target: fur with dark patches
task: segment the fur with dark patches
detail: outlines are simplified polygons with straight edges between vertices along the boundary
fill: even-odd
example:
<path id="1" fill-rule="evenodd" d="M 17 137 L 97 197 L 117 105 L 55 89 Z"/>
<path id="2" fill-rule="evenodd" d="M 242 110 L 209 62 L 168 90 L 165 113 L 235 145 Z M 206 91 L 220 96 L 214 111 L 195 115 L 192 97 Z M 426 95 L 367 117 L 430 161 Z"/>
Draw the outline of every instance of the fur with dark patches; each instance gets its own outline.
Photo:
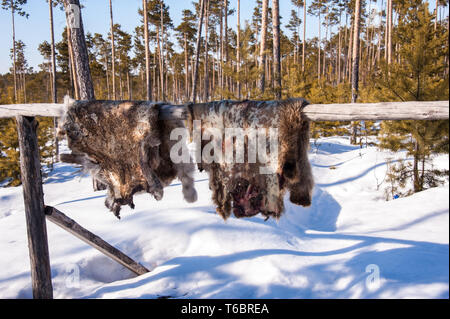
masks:
<path id="1" fill-rule="evenodd" d="M 176 127 L 184 127 L 183 121 L 174 121 L 163 125 L 159 119 L 159 104 L 149 102 L 113 101 L 65 101 L 69 106 L 61 122 L 59 136 L 67 136 L 69 148 L 72 150 L 72 154 L 61 155 L 61 160 L 81 165 L 97 179 L 107 186 L 107 197 L 104 204 L 119 218 L 121 206 L 128 205 L 134 209 L 133 195 L 139 192 L 147 192 L 153 195 L 155 199 L 160 200 L 163 196 L 163 188 L 171 183 L 176 176 L 182 181 L 184 198 L 190 203 L 197 199 L 192 173 L 195 168 L 193 164 L 175 164 L 170 160 L 169 150 L 176 141 L 170 141 L 170 131 Z"/>
<path id="2" fill-rule="evenodd" d="M 202 120 L 202 133 L 210 127 L 220 128 L 231 127 L 249 128 L 254 127 L 266 128 L 273 127 L 279 129 L 279 153 L 276 173 L 263 175 L 258 171 L 262 164 L 256 163 L 248 163 L 247 150 L 249 140 L 245 139 L 245 163 L 240 164 L 214 163 L 209 164 L 203 162 L 198 164 L 200 170 L 206 170 L 209 174 L 209 185 L 212 192 L 212 198 L 217 207 L 216 211 L 226 220 L 233 212 L 236 217 L 249 217 L 259 213 L 267 217 L 279 218 L 284 210 L 283 198 L 286 191 L 290 191 L 290 201 L 297 205 L 310 206 L 314 183 L 311 168 L 307 154 L 309 146 L 309 122 L 302 112 L 303 107 L 308 104 L 304 99 L 293 99 L 282 102 L 224 101 L 201 104 L 189 105 L 190 123 L 192 129 L 192 120 Z M 210 141 L 202 141 L 202 149 Z"/>

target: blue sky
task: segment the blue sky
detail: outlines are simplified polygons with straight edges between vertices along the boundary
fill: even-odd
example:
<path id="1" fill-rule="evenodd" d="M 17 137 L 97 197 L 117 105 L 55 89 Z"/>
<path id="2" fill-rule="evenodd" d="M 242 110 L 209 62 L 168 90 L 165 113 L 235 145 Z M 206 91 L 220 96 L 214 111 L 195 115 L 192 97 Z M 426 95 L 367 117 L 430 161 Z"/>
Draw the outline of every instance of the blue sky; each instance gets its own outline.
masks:
<path id="1" fill-rule="evenodd" d="M 38 70 L 38 64 L 42 63 L 42 58 L 37 49 L 39 44 L 45 40 L 50 41 L 50 35 L 48 17 L 48 5 L 45 0 L 28 0 L 28 4 L 23 8 L 31 15 L 28 19 L 16 15 L 16 40 L 22 40 L 26 45 L 26 57 L 30 66 Z M 80 0 L 85 7 L 82 11 L 85 32 L 107 34 L 109 30 L 109 11 L 108 0 Z M 113 0 L 114 22 L 121 24 L 124 30 L 131 33 L 139 23 L 137 11 L 142 4 L 142 0 Z M 0 10 L 0 74 L 7 73 L 11 65 L 9 54 L 12 46 L 11 33 L 11 11 Z M 170 13 L 175 26 L 179 24 L 182 10 L 187 8 L 193 9 L 192 0 L 164 0 L 170 8 Z M 65 15 L 60 9 L 54 9 L 55 40 L 60 41 L 62 31 L 65 25 Z M 241 0 L 241 21 L 250 20 L 256 0 Z M 289 19 L 292 6 L 290 0 L 280 0 L 280 13 L 282 17 L 282 27 Z M 307 38 L 316 36 L 318 20 L 308 15 L 307 28 Z M 229 17 L 229 26 L 235 28 L 237 19 L 236 15 Z M 231 7 L 237 8 L 237 0 L 231 0 Z"/>
<path id="2" fill-rule="evenodd" d="M 16 40 L 22 40 L 26 45 L 26 57 L 30 66 L 39 69 L 38 64 L 42 63 L 42 58 L 37 49 L 39 44 L 45 40 L 50 41 L 50 35 L 48 17 L 48 6 L 45 0 L 28 0 L 28 4 L 24 8 L 31 16 L 27 19 L 16 15 Z M 107 34 L 109 30 L 109 11 L 108 0 L 82 0 L 81 2 L 85 7 L 82 11 L 83 20 L 85 32 Z M 129 32 L 133 32 L 134 28 L 139 24 L 139 18 L 137 12 L 138 8 L 142 6 L 142 0 L 113 0 L 114 22 L 122 25 L 123 29 Z M 6 73 L 11 66 L 11 61 L 9 56 L 12 45 L 11 32 L 11 16 L 10 11 L 0 10 L 0 73 Z M 165 2 L 170 8 L 170 12 L 174 25 L 178 25 L 181 20 L 181 13 L 185 8 L 193 9 L 192 0 L 165 0 Z M 55 40 L 60 42 L 62 31 L 65 25 L 65 17 L 63 12 L 58 9 L 54 9 L 55 36 Z M 241 0 L 241 21 L 251 18 L 256 1 L 254 0 Z M 290 0 L 280 0 L 280 7 L 281 15 L 287 20 L 289 19 L 291 7 Z M 229 17 L 229 26 L 235 28 L 237 19 L 236 15 Z M 235 8 L 237 4 L 237 0 L 231 0 L 231 6 Z M 309 30 L 308 35 L 312 35 L 314 30 Z M 313 26 L 313 22 L 307 24 Z"/>

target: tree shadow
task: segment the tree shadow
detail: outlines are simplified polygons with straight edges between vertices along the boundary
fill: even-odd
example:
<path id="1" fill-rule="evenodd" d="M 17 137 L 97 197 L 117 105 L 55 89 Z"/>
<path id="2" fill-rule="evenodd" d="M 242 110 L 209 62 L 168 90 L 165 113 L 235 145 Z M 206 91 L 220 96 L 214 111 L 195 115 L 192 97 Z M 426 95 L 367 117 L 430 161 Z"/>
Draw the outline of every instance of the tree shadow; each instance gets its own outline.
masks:
<path id="1" fill-rule="evenodd" d="M 79 202 L 91 200 L 95 199 L 104 198 L 107 196 L 104 194 L 102 195 L 87 197 L 79 199 L 72 200 L 59 203 L 54 205 L 55 206 L 67 204 Z M 106 211 L 106 208 L 105 209 Z"/>
<path id="2" fill-rule="evenodd" d="M 311 163 L 311 166 L 321 168 L 328 168 L 335 167 L 335 168 L 340 166 L 348 162 L 350 162 L 358 158 L 361 158 L 361 156 L 357 155 L 359 156 L 356 156 L 341 162 L 329 165 L 323 165 L 319 164 Z"/>
<path id="3" fill-rule="evenodd" d="M 43 180 L 45 184 L 63 183 L 74 179 L 78 177 L 82 177 L 83 175 L 80 167 L 74 166 L 68 164 L 60 163 L 56 163 L 53 170 L 47 172 L 47 176 Z"/>
<path id="4" fill-rule="evenodd" d="M 354 145 L 337 143 L 332 141 L 327 141 L 327 139 L 320 139 L 315 143 L 311 143 L 311 148 L 315 154 L 329 155 L 330 154 L 339 154 L 356 150 L 360 149 L 360 145 Z M 317 144 L 320 146 L 315 146 Z"/>
<path id="5" fill-rule="evenodd" d="M 197 297 L 207 295 L 211 298 L 315 298 L 319 297 L 330 298 L 348 298 L 355 297 L 355 291 L 351 288 L 359 284 L 360 290 L 358 297 L 365 298 L 380 298 L 385 293 L 395 293 L 397 289 L 403 288 L 413 284 L 424 284 L 441 283 L 448 286 L 449 274 L 449 265 L 448 260 L 449 254 L 448 245 L 417 241 L 388 238 L 340 234 L 304 234 L 305 238 L 317 238 L 351 240 L 358 240 L 358 243 L 339 249 L 327 251 L 301 251 L 285 249 L 257 249 L 216 256 L 186 256 L 173 258 L 162 265 L 169 268 L 156 274 L 150 273 L 140 277 L 134 282 L 119 282 L 101 287 L 87 298 L 101 297 L 105 294 L 131 289 L 141 288 L 160 279 L 167 279 L 175 281 L 192 279 L 197 274 L 207 273 L 209 278 L 214 278 L 213 283 L 198 287 L 195 292 L 188 293 L 187 297 Z M 264 287 L 256 284 L 246 284 L 238 274 L 226 271 L 224 266 L 241 261 L 280 255 L 288 255 L 296 257 L 308 257 L 343 256 L 349 252 L 353 252 L 355 256 L 344 263 L 344 267 L 335 268 L 336 260 L 298 268 L 289 272 L 288 276 L 303 276 L 307 278 L 307 284 L 303 287 L 294 289 L 289 283 L 283 284 L 278 283 Z M 366 265 L 375 264 L 379 267 L 382 284 L 378 290 L 372 291 L 367 288 L 365 283 L 367 278 Z M 409 247 L 389 249 L 384 251 L 368 250 L 367 247 L 377 243 L 398 243 L 409 245 Z M 334 283 L 340 278 L 350 277 L 349 283 L 335 287 Z M 149 294 L 143 293 L 139 298 L 154 298 L 155 294 Z M 441 297 L 448 296 L 448 289 L 440 294 Z M 158 290 L 159 294 L 168 292 Z M 138 289 L 137 294 L 142 290 Z"/>
<path id="6" fill-rule="evenodd" d="M 387 165 L 387 162 L 382 162 L 368 168 L 357 175 L 334 182 L 330 183 L 320 183 L 316 184 L 316 186 L 323 187 L 328 187 L 340 185 L 351 182 L 363 177 L 375 169 L 382 166 Z M 391 161 L 391 163 L 399 162 L 401 160 L 394 160 L 396 161 Z"/>

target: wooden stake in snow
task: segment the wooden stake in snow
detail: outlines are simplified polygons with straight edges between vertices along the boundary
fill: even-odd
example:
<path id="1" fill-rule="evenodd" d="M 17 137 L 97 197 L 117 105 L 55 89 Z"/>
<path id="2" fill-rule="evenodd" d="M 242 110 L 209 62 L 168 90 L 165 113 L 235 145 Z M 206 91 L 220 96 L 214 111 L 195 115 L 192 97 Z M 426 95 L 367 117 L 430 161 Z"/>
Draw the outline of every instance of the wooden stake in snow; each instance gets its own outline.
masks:
<path id="1" fill-rule="evenodd" d="M 50 263 L 49 256 L 46 225 L 44 210 L 44 201 L 40 165 L 40 159 L 36 131 L 38 124 L 34 117 L 17 116 L 17 120 L 20 154 L 20 163 L 27 230 L 31 272 L 33 297 L 36 299 L 49 299 L 53 298 Z"/>

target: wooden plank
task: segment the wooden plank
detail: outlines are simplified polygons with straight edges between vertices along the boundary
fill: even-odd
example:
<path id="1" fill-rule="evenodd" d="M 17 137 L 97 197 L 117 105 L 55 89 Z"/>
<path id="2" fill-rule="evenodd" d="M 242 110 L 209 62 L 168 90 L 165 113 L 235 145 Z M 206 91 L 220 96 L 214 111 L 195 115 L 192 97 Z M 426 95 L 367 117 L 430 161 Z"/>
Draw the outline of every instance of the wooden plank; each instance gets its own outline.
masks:
<path id="1" fill-rule="evenodd" d="M 39 151 L 36 133 L 38 124 L 34 117 L 17 116 L 17 123 L 20 153 L 20 163 L 27 230 L 32 283 L 33 298 L 38 299 L 49 299 L 53 298 L 50 263 L 49 256 L 43 193 Z"/>
<path id="2" fill-rule="evenodd" d="M 413 101 L 411 102 L 394 102 L 372 103 L 336 104 L 311 104 L 305 107 L 304 112 L 311 121 L 344 121 L 367 120 L 437 120 L 449 118 L 449 101 L 433 101 L 421 102 Z"/>
<path id="3" fill-rule="evenodd" d="M 18 104 L 0 105 L 0 118 L 14 117 L 19 115 L 22 116 L 38 116 L 57 117 L 61 117 L 64 113 L 66 108 L 64 104 L 46 103 L 36 103 L 32 104 Z"/>
<path id="4" fill-rule="evenodd" d="M 366 120 L 428 120 L 449 119 L 449 101 L 427 101 L 421 102 L 413 101 L 411 102 L 393 102 L 371 103 L 339 104 L 311 104 L 305 107 L 304 114 L 312 121 L 343 121 Z M 43 116 L 58 117 L 62 116 L 66 108 L 65 104 L 44 104 L 22 104 L 0 105 L 0 118 L 13 117 L 18 115 L 31 116 Z M 161 106 L 161 120 L 186 119 L 187 114 L 185 105 L 173 105 L 167 104 Z"/>
<path id="5" fill-rule="evenodd" d="M 109 244 L 101 238 L 81 226 L 73 220 L 55 208 L 50 206 L 45 206 L 45 212 L 47 219 L 72 234 L 76 237 L 88 244 L 122 265 L 131 271 L 138 275 L 141 275 L 149 272 L 149 270 L 123 253 L 119 250 Z"/>

